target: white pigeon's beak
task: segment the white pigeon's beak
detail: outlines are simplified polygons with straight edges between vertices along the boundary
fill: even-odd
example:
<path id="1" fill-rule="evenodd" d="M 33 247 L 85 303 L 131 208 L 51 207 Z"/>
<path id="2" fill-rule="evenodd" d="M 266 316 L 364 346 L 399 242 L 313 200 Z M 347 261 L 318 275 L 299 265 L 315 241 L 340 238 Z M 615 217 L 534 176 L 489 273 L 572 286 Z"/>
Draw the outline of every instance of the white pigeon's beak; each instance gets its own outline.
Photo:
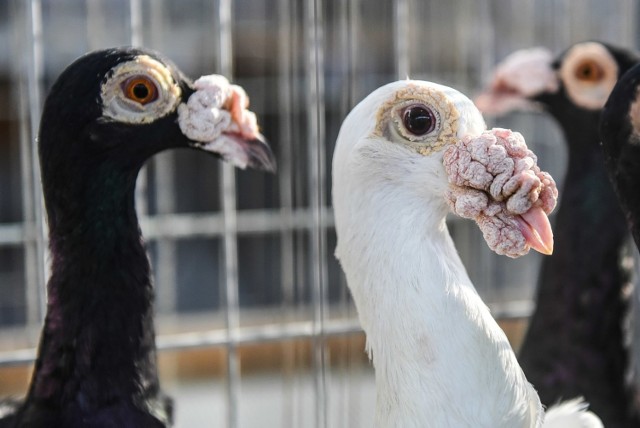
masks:
<path id="1" fill-rule="evenodd" d="M 546 92 L 556 92 L 560 86 L 556 71 L 552 67 L 553 59 L 551 52 L 544 48 L 538 47 L 514 52 L 505 58 L 502 62 L 498 64 L 487 88 L 476 97 L 474 102 L 479 110 L 484 114 L 500 116 L 515 110 L 535 110 L 539 107 L 535 102 L 535 97 Z"/>
<path id="2" fill-rule="evenodd" d="M 533 249 L 545 255 L 551 255 L 553 252 L 554 239 L 552 229 L 547 215 L 541 207 L 533 207 L 527 212 L 515 217 L 519 229 L 523 235 L 528 245 Z"/>

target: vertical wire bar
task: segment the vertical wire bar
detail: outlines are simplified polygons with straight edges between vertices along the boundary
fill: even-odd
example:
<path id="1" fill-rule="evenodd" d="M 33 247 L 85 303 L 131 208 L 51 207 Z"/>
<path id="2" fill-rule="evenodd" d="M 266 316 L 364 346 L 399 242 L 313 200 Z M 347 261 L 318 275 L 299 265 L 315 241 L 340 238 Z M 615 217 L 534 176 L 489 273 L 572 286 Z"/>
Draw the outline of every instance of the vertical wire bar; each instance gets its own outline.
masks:
<path id="1" fill-rule="evenodd" d="M 132 46 L 142 46 L 143 42 L 142 27 L 142 0 L 129 0 L 130 28 L 130 41 Z"/>
<path id="2" fill-rule="evenodd" d="M 303 316 L 307 314 L 306 297 L 309 290 L 307 278 L 309 258 L 309 253 L 306 249 L 308 245 L 306 232 L 294 232 L 294 257 L 295 295 L 297 299 L 294 309 L 297 316 Z M 303 79 L 306 75 L 306 57 L 300 58 L 296 53 L 305 51 L 307 46 L 306 40 L 304 12 L 305 3 L 293 0 L 291 4 L 291 41 L 292 75 L 293 79 Z M 306 159 L 302 155 L 305 149 L 293 143 L 291 147 L 293 168 L 292 172 L 293 180 L 292 184 L 293 206 L 297 207 L 304 204 L 308 194 L 306 186 L 300 183 L 306 183 L 307 175 Z M 303 112 L 306 105 L 306 86 L 295 84 L 292 88 L 291 112 Z M 304 401 L 302 396 L 298 393 L 298 409 L 294 408 L 293 420 L 296 427 L 305 425 L 308 419 Z M 292 141 L 304 141 L 306 137 L 306 129 L 302 126 L 302 122 L 296 117 L 292 131 Z M 294 345 L 294 363 L 306 366 L 307 355 L 304 346 Z M 305 380 L 301 377 L 297 377 L 297 386 L 302 388 Z"/>
<path id="3" fill-rule="evenodd" d="M 293 171 L 292 158 L 292 119 L 291 115 L 292 91 L 292 71 L 290 55 L 293 51 L 291 45 L 292 36 L 291 29 L 291 23 L 292 17 L 290 0 L 278 0 L 278 54 L 278 98 L 280 127 L 279 140 L 279 156 L 278 169 L 280 201 L 280 212 L 285 224 L 292 224 L 293 197 L 292 178 Z M 285 228 L 280 232 L 281 249 L 282 293 L 283 293 L 282 308 L 284 314 L 283 321 L 287 322 L 295 301 L 294 238 L 293 230 Z M 294 403 L 293 382 L 295 363 L 295 342 L 283 342 L 283 368 L 286 387 L 289 393 L 284 398 L 283 416 L 284 427 L 294 427 Z"/>
<path id="4" fill-rule="evenodd" d="M 480 80 L 470 82 L 472 86 L 467 89 L 473 88 L 473 85 L 484 84 L 489 81 L 493 66 L 497 63 L 494 45 L 495 34 L 494 30 L 495 24 L 491 10 L 490 0 L 483 0 L 479 2 L 471 2 L 478 8 L 471 13 L 476 13 L 475 19 L 471 17 L 471 22 L 476 22 L 478 26 L 475 29 L 474 33 L 478 35 L 477 44 L 473 50 L 482 53 L 474 55 L 474 61 L 481 64 L 475 64 L 475 68 L 480 70 Z M 485 284 L 497 284 L 498 267 L 495 260 L 488 251 L 482 251 L 485 247 L 484 239 L 479 238 L 477 233 L 476 236 L 477 248 L 480 255 L 479 260 L 481 264 L 478 268 L 482 279 Z M 487 126 L 491 127 L 492 125 L 489 121 Z M 471 69 L 466 69 L 467 73 Z"/>
<path id="5" fill-rule="evenodd" d="M 408 0 L 396 0 L 394 3 L 394 40 L 395 50 L 396 74 L 398 79 L 405 79 L 409 77 L 410 69 L 409 44 L 409 33 L 410 29 L 409 20 L 409 7 Z"/>
<path id="6" fill-rule="evenodd" d="M 156 240 L 156 284 L 158 308 L 159 313 L 166 317 L 176 315 L 178 293 L 177 288 L 177 278 L 176 261 L 177 253 L 175 240 L 169 236 Z M 156 155 L 153 159 L 153 174 L 156 191 L 156 214 L 168 214 L 175 212 L 175 158 L 173 150 Z M 149 3 L 150 40 L 154 43 L 162 45 L 163 28 L 165 28 L 164 1 L 157 0 Z"/>
<path id="7" fill-rule="evenodd" d="M 571 16 L 570 11 L 568 8 L 565 0 L 554 0 L 553 4 L 554 30 L 555 34 L 556 48 L 560 48 L 564 49 L 564 47 L 569 45 L 571 30 L 570 26 L 566 22 L 567 17 Z"/>
<path id="8" fill-rule="evenodd" d="M 456 10 L 456 25 L 464 29 L 457 32 L 457 38 L 455 47 L 456 55 L 454 65 L 456 71 L 454 80 L 456 87 L 463 88 L 464 92 L 470 89 L 470 81 L 469 64 L 471 52 L 476 46 L 471 44 L 478 41 L 470 39 L 469 23 L 473 22 L 477 12 L 474 8 L 477 2 L 473 0 L 460 0 L 459 3 L 462 3 L 462 8 Z"/>
<path id="9" fill-rule="evenodd" d="M 129 0 L 129 16 L 130 44 L 133 46 L 143 46 L 142 17 L 142 0 Z M 148 181 L 147 177 L 148 169 L 145 165 L 139 173 L 136 182 L 135 198 L 136 212 L 140 218 L 145 217 L 148 213 Z"/>
<path id="10" fill-rule="evenodd" d="M 479 15 L 478 19 L 474 20 L 477 24 L 476 30 L 480 38 L 479 42 L 480 46 L 479 50 L 480 54 L 476 54 L 476 60 L 480 62 L 479 68 L 480 72 L 479 81 L 475 84 L 485 84 L 489 79 L 491 75 L 493 67 L 497 62 L 497 57 L 494 46 L 495 33 L 494 29 L 495 25 L 491 11 L 491 5 L 490 0 L 482 0 L 478 3 Z"/>
<path id="11" fill-rule="evenodd" d="M 358 81 L 358 53 L 360 50 L 359 37 L 361 26 L 359 10 L 360 12 L 361 0 L 349 0 L 348 17 L 348 88 L 348 95 L 347 112 L 353 107 L 358 99 L 359 93 L 355 83 Z M 349 412 L 346 427 L 351 427 L 358 426 L 361 419 L 360 404 L 361 404 L 359 386 L 354 387 L 352 382 L 350 382 L 348 408 Z M 344 277 L 342 283 L 342 287 L 345 291 L 348 309 L 348 313 L 351 314 L 354 306 Z M 357 360 L 358 356 L 361 355 L 362 349 L 354 350 L 354 342 L 350 341 L 348 345 L 349 350 L 348 355 Z M 355 389 L 357 393 L 353 393 Z"/>
<path id="12" fill-rule="evenodd" d="M 28 100 L 29 132 L 21 148 L 28 151 L 28 164 L 22 165 L 30 172 L 29 177 L 23 176 L 30 189 L 25 192 L 25 210 L 25 219 L 32 220 L 26 225 L 30 233 L 35 239 L 35 250 L 27 247 L 25 268 L 27 272 L 27 322 L 30 330 L 37 330 L 39 323 L 46 309 L 46 291 L 45 282 L 47 275 L 47 254 L 45 246 L 46 225 L 44 221 L 40 167 L 38 155 L 37 137 L 42 106 L 43 64 L 44 59 L 42 41 L 42 13 L 40 0 L 27 1 L 27 23 L 26 28 L 27 32 L 26 81 L 26 92 Z M 34 275 L 29 271 L 35 267 Z"/>
<path id="13" fill-rule="evenodd" d="M 291 3 L 291 19 L 292 37 L 291 41 L 292 77 L 305 83 L 292 85 L 291 112 L 304 112 L 307 104 L 307 56 L 300 58 L 298 52 L 307 52 L 306 15 L 306 2 L 294 0 Z M 294 242 L 295 262 L 294 266 L 296 306 L 294 307 L 296 316 L 303 317 L 308 316 L 307 298 L 310 292 L 309 288 L 308 275 L 312 261 L 308 249 L 308 237 L 306 231 L 294 231 Z M 306 159 L 303 155 L 308 148 L 298 144 L 292 144 L 293 203 L 294 207 L 306 206 L 308 194 L 308 180 Z M 294 415 L 294 427 L 303 426 L 309 424 L 306 409 L 307 403 L 299 393 L 297 397 L 299 406 Z M 295 116 L 292 132 L 293 141 L 305 141 L 308 134 L 308 125 L 299 116 Z M 307 368 L 307 355 L 305 345 L 296 346 L 294 350 L 295 363 Z M 299 377 L 296 382 L 300 388 L 304 387 L 305 379 Z"/>
<path id="14" fill-rule="evenodd" d="M 238 270 L 236 202 L 236 194 L 235 171 L 232 165 L 223 162 L 221 170 L 222 200 L 223 217 L 225 226 L 224 235 L 224 249 L 223 254 L 225 266 L 225 275 L 224 294 L 225 312 L 224 316 L 227 335 L 229 343 L 227 351 L 227 424 L 229 428 L 237 428 L 239 424 L 239 414 L 238 407 L 240 388 L 240 368 L 236 341 L 237 331 L 239 327 Z M 218 0 L 217 20 L 216 24 L 219 31 L 219 44 L 218 67 L 219 72 L 231 79 L 233 74 L 232 15 L 232 0 Z"/>
<path id="15" fill-rule="evenodd" d="M 89 50 L 94 50 L 99 48 L 104 43 L 105 35 L 105 29 L 104 16 L 101 9 L 100 0 L 86 0 L 86 31 Z"/>
<path id="16" fill-rule="evenodd" d="M 312 282 L 311 299 L 313 307 L 313 356 L 316 423 L 316 428 L 327 427 L 326 376 L 324 338 L 324 316 L 326 293 L 324 281 L 326 277 L 325 238 L 326 231 L 323 225 L 325 191 L 324 118 L 324 89 L 323 68 L 324 64 L 323 51 L 323 21 L 321 0 L 306 0 L 307 45 L 308 118 L 309 168 L 309 184 L 310 206 L 313 215 L 310 243 L 311 278 Z"/>
<path id="17" fill-rule="evenodd" d="M 338 30 L 340 36 L 341 62 L 346 68 L 342 70 L 341 77 L 344 81 L 343 86 L 348 89 L 343 91 L 339 106 L 340 117 L 345 117 L 353 106 L 354 60 L 356 51 L 352 51 L 352 47 L 357 30 L 353 21 L 354 11 L 354 1 L 349 0 L 341 3 L 338 16 L 339 16 Z M 340 377 L 339 418 L 340 427 L 353 427 L 357 422 L 349 420 L 351 413 L 354 409 L 354 402 L 351 398 L 350 387 L 354 380 L 352 374 L 351 347 L 352 337 L 347 337 L 339 339 L 344 341 L 344 355 L 339 362 L 342 373 Z M 339 301 L 342 317 L 350 314 L 351 303 L 347 286 L 341 280 L 340 287 Z"/>
<path id="18" fill-rule="evenodd" d="M 25 231 L 24 243 L 24 262 L 26 315 L 27 327 L 30 332 L 35 332 L 35 328 L 38 322 L 38 288 L 44 285 L 39 280 L 38 270 L 32 268 L 39 265 L 39 260 L 36 242 L 35 211 L 34 206 L 35 200 L 32 167 L 32 153 L 29 117 L 28 89 L 29 83 L 24 69 L 29 67 L 28 63 L 24 62 L 15 67 L 15 75 L 18 82 L 19 117 L 20 123 L 19 129 L 20 143 L 20 162 L 22 197 L 23 223 Z M 14 21 L 19 21 L 18 16 L 21 12 L 26 22 L 30 20 L 27 8 L 19 8 L 14 1 Z M 21 42 L 27 44 L 25 35 L 21 33 L 16 36 L 18 51 L 23 51 L 27 46 L 21 46 Z"/>
<path id="19" fill-rule="evenodd" d="M 360 47 L 358 37 L 358 30 L 360 27 L 359 12 L 360 4 L 360 0 L 348 0 L 349 4 L 349 31 L 348 54 L 350 61 L 348 75 L 348 85 L 349 103 L 348 108 L 351 109 L 357 99 L 358 92 L 356 85 L 358 74 L 358 52 L 360 51 Z"/>
<path id="20" fill-rule="evenodd" d="M 635 18 L 637 15 L 637 3 L 633 0 L 628 0 L 623 3 L 618 14 L 623 24 L 620 29 L 621 35 L 621 40 L 623 40 L 625 45 L 630 47 L 637 48 L 634 37 L 636 33 Z"/>

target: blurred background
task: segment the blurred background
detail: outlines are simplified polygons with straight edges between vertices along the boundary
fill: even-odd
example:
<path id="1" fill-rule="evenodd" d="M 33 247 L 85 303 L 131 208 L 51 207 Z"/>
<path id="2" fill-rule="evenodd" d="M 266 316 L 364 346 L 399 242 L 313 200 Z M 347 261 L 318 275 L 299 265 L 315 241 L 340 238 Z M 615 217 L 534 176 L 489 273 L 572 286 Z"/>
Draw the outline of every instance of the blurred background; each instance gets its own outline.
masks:
<path id="1" fill-rule="evenodd" d="M 364 352 L 364 340 L 340 267 L 333 256 L 335 241 L 331 203 L 331 155 L 341 121 L 356 103 L 374 89 L 390 81 L 409 76 L 450 85 L 472 97 L 485 83 L 494 64 L 514 49 L 542 45 L 558 53 L 575 42 L 593 38 L 632 48 L 637 47 L 639 9 L 636 1 L 502 0 L 113 0 L 1 0 L 0 5 L 0 396 L 21 396 L 25 391 L 44 313 L 47 246 L 35 145 L 41 106 L 47 90 L 64 67 L 86 51 L 120 45 L 141 45 L 162 51 L 191 77 L 221 72 L 245 88 L 279 162 L 278 175 L 232 170 L 213 159 L 186 151 L 165 152 L 149 162 L 138 179 L 137 205 L 154 270 L 156 291 L 156 318 L 163 388 L 176 399 L 177 427 L 371 427 L 375 396 L 373 372 Z M 534 253 L 516 261 L 491 254 L 474 224 L 451 218 L 450 230 L 474 283 L 517 347 L 530 312 L 539 259 Z M 540 165 L 561 181 L 566 156 L 559 129 L 550 119 L 534 113 L 518 113 L 488 124 L 521 130 L 538 156 Z"/>

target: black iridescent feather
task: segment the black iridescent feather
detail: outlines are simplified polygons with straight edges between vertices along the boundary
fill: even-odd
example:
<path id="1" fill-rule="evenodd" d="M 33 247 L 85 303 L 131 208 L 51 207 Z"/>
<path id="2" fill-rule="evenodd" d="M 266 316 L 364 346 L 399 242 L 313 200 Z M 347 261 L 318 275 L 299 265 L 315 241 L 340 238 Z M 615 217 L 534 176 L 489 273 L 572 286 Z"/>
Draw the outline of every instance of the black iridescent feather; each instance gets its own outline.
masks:
<path id="1" fill-rule="evenodd" d="M 626 216 L 637 247 L 640 248 L 640 136 L 637 129 L 640 112 L 638 108 L 638 100 L 640 84 L 640 64 L 628 71 L 619 81 L 613 91 L 603 111 L 600 128 L 606 158 L 607 168 Z M 636 121 L 636 127 L 633 126 L 632 121 Z"/>

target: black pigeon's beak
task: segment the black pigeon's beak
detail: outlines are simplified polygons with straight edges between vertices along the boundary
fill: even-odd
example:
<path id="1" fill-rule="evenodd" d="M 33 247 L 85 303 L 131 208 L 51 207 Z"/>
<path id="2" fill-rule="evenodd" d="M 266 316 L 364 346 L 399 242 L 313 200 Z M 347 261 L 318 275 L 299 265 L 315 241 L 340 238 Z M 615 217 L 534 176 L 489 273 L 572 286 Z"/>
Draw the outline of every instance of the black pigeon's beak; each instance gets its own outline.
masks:
<path id="1" fill-rule="evenodd" d="M 243 152 L 246 157 L 246 165 L 251 168 L 265 171 L 275 173 L 277 168 L 275 156 L 266 139 L 259 131 L 254 137 L 256 138 L 246 139 L 241 136 L 227 136 L 230 138 L 237 144 L 241 152 Z"/>
<path id="2" fill-rule="evenodd" d="M 178 106 L 178 121 L 181 131 L 190 140 L 189 145 L 194 148 L 215 154 L 240 169 L 251 168 L 271 172 L 276 172 L 276 162 L 275 157 L 269 145 L 264 137 L 259 131 L 255 114 L 247 109 L 248 105 L 248 97 L 241 87 L 229 84 L 225 77 L 215 75 L 208 75 L 200 78 L 193 83 L 195 91 L 189 95 L 187 102 Z"/>
<path id="3" fill-rule="evenodd" d="M 257 132 L 253 137 L 246 137 L 236 133 L 224 133 L 213 141 L 209 142 L 191 141 L 190 146 L 193 148 L 209 152 L 221 157 L 224 160 L 241 169 L 251 168 L 268 172 L 275 173 L 277 168 L 274 154 L 265 138 L 261 133 Z"/>

